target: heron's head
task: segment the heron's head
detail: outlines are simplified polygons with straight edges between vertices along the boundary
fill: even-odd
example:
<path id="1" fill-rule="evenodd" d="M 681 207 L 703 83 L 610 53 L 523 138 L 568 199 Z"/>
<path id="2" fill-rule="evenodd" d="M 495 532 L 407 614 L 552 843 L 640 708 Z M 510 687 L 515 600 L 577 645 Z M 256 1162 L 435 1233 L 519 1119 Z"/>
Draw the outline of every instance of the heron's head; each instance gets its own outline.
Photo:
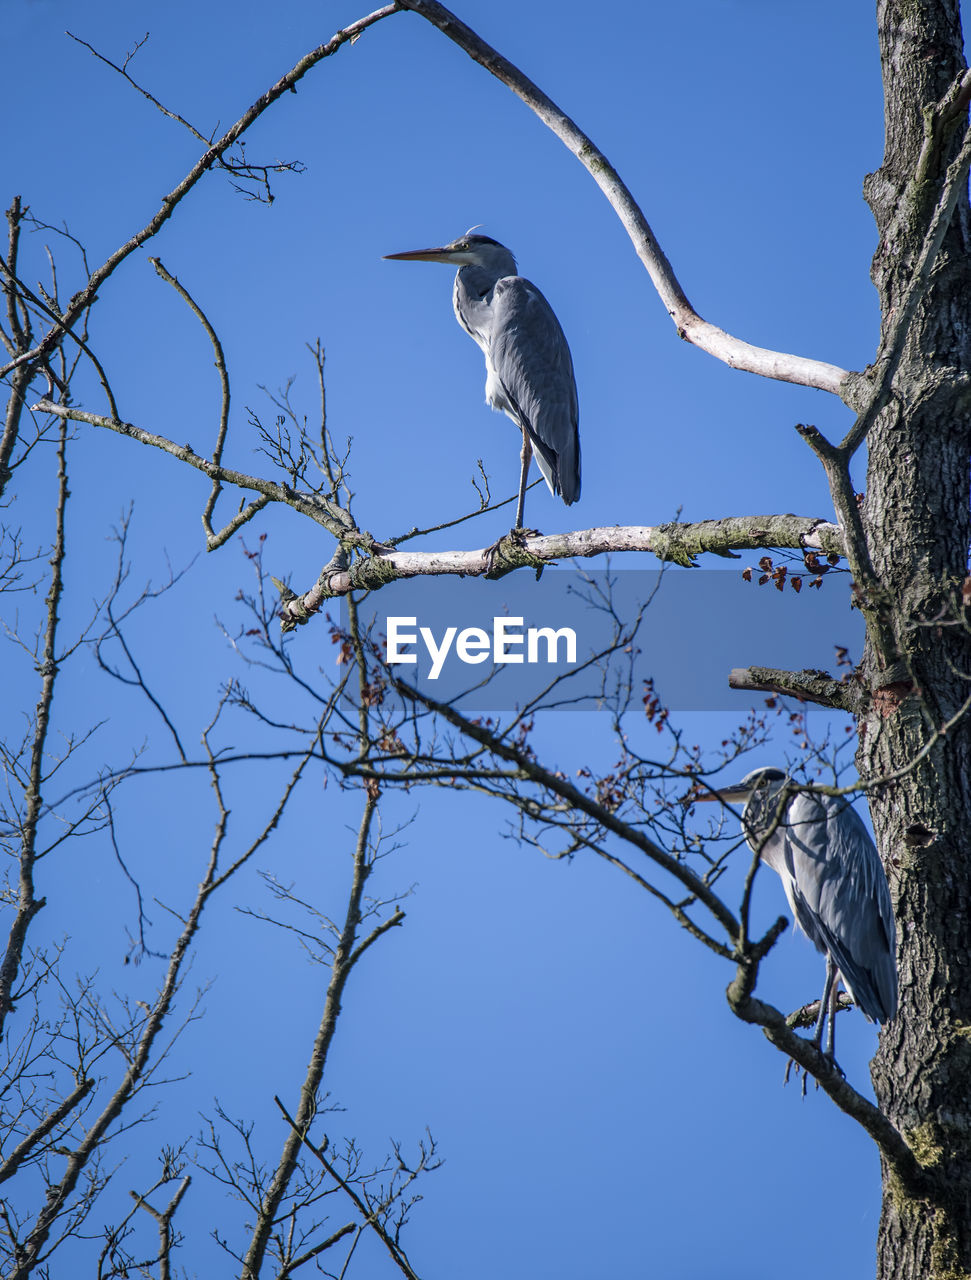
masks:
<path id="1" fill-rule="evenodd" d="M 516 274 L 516 260 L 510 250 L 490 237 L 468 233 L 444 246 L 385 255 L 386 259 L 397 260 L 439 262 L 459 267 L 466 266 L 476 266 L 493 273 L 497 277 Z"/>
<path id="2" fill-rule="evenodd" d="M 745 804 L 757 795 L 768 799 L 778 794 L 783 786 L 789 779 L 786 773 L 774 767 L 760 767 L 747 774 L 740 782 L 725 788 L 711 791 L 693 798 L 697 801 L 721 801 L 728 804 Z"/>

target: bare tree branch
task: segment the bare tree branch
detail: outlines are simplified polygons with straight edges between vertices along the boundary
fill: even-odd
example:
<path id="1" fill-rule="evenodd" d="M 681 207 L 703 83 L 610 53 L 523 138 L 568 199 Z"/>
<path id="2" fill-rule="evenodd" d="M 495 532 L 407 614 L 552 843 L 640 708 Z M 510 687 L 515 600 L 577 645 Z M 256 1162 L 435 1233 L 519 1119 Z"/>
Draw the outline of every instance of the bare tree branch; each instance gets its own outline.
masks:
<path id="1" fill-rule="evenodd" d="M 62 423 L 57 451 L 58 467 L 58 494 L 56 508 L 56 527 L 50 584 L 47 596 L 40 693 L 35 712 L 26 795 L 26 805 L 20 833 L 18 904 L 0 969 L 0 1034 L 4 1028 L 7 1016 L 13 1009 L 12 991 L 21 967 L 28 929 L 32 920 L 45 904 L 45 899 L 36 897 L 34 879 L 37 850 L 38 825 L 43 805 L 44 758 L 58 669 L 57 632 L 64 585 L 63 567 L 66 554 L 65 523 L 68 488 L 66 423 Z"/>
<path id="2" fill-rule="evenodd" d="M 4 1161 L 0 1169 L 0 1183 L 14 1176 L 24 1161 L 30 1154 L 84 1099 L 95 1088 L 96 1080 L 88 1078 L 79 1082 L 75 1089 L 63 1099 L 35 1129 L 23 1139 Z"/>
<path id="3" fill-rule="evenodd" d="M 728 677 L 729 688 L 741 690 L 765 691 L 798 698 L 852 713 L 858 712 L 865 701 L 864 693 L 858 682 L 851 680 L 839 680 L 822 671 L 813 670 L 791 671 L 759 667 L 733 668 Z"/>
<path id="4" fill-rule="evenodd" d="M 374 1230 L 385 1246 L 398 1267 L 409 1280 L 420 1280 L 400 1246 L 386 1230 L 379 1217 L 386 1207 L 382 1202 L 371 1208 L 325 1156 L 324 1147 L 313 1144 L 306 1133 L 290 1115 L 278 1096 L 275 1101 L 298 1141 L 309 1149 L 322 1166 L 353 1202 L 362 1216 L 364 1225 Z"/>
<path id="5" fill-rule="evenodd" d="M 152 1058 L 181 983 L 183 969 L 209 899 L 263 846 L 277 826 L 313 752 L 305 752 L 289 780 L 270 819 L 251 843 L 224 868 L 220 868 L 220 857 L 227 832 L 229 814 L 223 801 L 217 763 L 208 743 L 208 730 L 204 741 L 207 749 L 212 786 L 216 796 L 219 814 L 206 870 L 170 956 L 165 978 L 152 1006 L 148 1008 L 126 1058 L 126 1069 L 100 1113 L 69 1152 L 61 1179 L 52 1183 L 8 1280 L 25 1280 L 42 1258 L 55 1226 L 91 1162 L 95 1159 L 112 1125 L 118 1120 L 127 1104 L 154 1070 Z M 155 1064 L 166 1056 L 164 1049 Z"/>
<path id="6" fill-rule="evenodd" d="M 168 438 L 139 428 L 134 425 L 44 400 L 34 407 L 39 411 L 64 419 L 70 419 L 104 427 L 167 453 L 206 475 L 215 482 L 232 484 L 241 489 L 256 490 L 264 499 L 250 504 L 245 514 L 246 520 L 269 501 L 283 502 L 319 523 L 336 537 L 353 545 L 369 545 L 373 540 L 356 528 L 347 512 L 333 502 L 320 495 L 298 492 L 285 485 L 225 468 L 195 453 L 190 444 L 180 446 Z M 237 518 L 236 527 L 244 520 Z"/>
<path id="7" fill-rule="evenodd" d="M 282 610 L 285 629 L 308 620 L 327 599 L 358 589 L 377 590 L 390 582 L 411 577 L 448 575 L 497 577 L 518 567 L 538 569 L 563 559 L 592 557 L 617 552 L 650 552 L 660 560 L 695 568 L 697 556 L 707 553 L 733 559 L 737 550 L 779 547 L 841 554 L 842 538 L 839 527 L 823 520 L 787 514 L 728 518 L 691 524 L 667 524 L 655 526 L 613 526 L 547 535 L 529 533 L 507 542 L 502 569 L 496 569 L 492 547 L 466 551 L 408 552 L 386 550 L 382 544 L 376 544 L 371 555 L 350 565 L 340 562 L 326 565 L 313 588 L 301 595 L 284 592 Z"/>
<path id="8" fill-rule="evenodd" d="M 184 198 L 223 155 L 276 100 L 289 91 L 321 60 L 334 54 L 346 43 L 352 43 L 372 25 L 398 11 L 400 5 L 393 3 L 377 10 L 340 30 L 328 41 L 312 50 L 302 58 L 243 114 L 218 141 L 208 148 L 180 183 L 162 198 L 160 210 L 144 226 L 114 252 L 90 276 L 84 288 L 75 295 L 61 318 L 35 347 L 19 354 L 0 369 L 0 378 L 17 368 L 37 365 L 47 358 L 63 334 L 93 301 L 99 289 L 128 256 L 158 233 Z"/>
<path id="9" fill-rule="evenodd" d="M 159 1239 L 159 1280 L 171 1280 L 171 1253 L 173 1242 L 172 1221 L 180 1203 L 191 1183 L 191 1176 L 186 1174 L 166 1208 L 162 1211 L 156 1210 L 147 1199 L 134 1191 L 130 1192 L 137 1206 L 149 1213 L 158 1223 Z"/>
<path id="10" fill-rule="evenodd" d="M 173 286 L 199 320 L 212 346 L 216 369 L 219 375 L 221 391 L 220 415 L 216 441 L 212 451 L 211 459 L 214 466 L 220 467 L 228 428 L 230 404 L 230 385 L 224 352 L 219 338 L 203 310 L 178 279 L 169 273 L 159 258 L 149 258 L 159 277 Z M 203 513 L 203 526 L 207 536 L 207 542 L 211 545 L 216 537 L 211 520 L 221 489 L 221 482 L 216 478 Z M 266 505 L 266 501 L 253 505 L 252 514 Z M 238 528 L 242 521 L 237 518 L 233 525 Z"/>
<path id="11" fill-rule="evenodd" d="M 437 0 L 399 0 L 399 7 L 413 11 L 439 29 L 470 56 L 521 98 L 587 169 L 619 217 L 680 336 L 731 367 L 765 377 L 821 389 L 838 396 L 848 372 L 832 364 L 754 346 L 705 321 L 691 305 L 637 202 L 612 165 L 583 131 L 542 90 Z"/>
<path id="12" fill-rule="evenodd" d="M 367 793 L 355 845 L 352 882 L 343 928 L 335 950 L 323 1010 L 306 1075 L 300 1090 L 300 1100 L 270 1185 L 261 1201 L 251 1241 L 243 1263 L 243 1280 L 258 1280 L 272 1229 L 295 1168 L 303 1136 L 308 1132 L 318 1107 L 318 1095 L 331 1042 L 335 1033 L 344 987 L 357 959 L 364 948 L 354 949 L 362 913 L 362 898 L 370 870 L 370 833 L 377 803 L 377 794 Z"/>
<path id="13" fill-rule="evenodd" d="M 854 1089 L 846 1080 L 837 1066 L 809 1040 L 795 1034 L 780 1011 L 751 995 L 754 973 L 750 965 L 740 963 L 737 975 L 726 993 L 733 1012 L 742 1020 L 762 1027 L 767 1039 L 777 1048 L 813 1076 L 841 1110 L 856 1121 L 871 1137 L 903 1183 L 912 1191 L 919 1194 L 923 1183 L 922 1171 L 912 1151 L 901 1134 L 876 1106 Z"/>

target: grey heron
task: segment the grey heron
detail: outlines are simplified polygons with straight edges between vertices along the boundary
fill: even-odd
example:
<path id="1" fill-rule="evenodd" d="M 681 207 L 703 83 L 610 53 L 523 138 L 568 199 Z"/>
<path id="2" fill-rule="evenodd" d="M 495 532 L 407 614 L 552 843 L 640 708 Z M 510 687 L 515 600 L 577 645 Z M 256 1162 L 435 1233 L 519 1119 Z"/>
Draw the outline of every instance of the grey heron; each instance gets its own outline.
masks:
<path id="1" fill-rule="evenodd" d="M 824 1022 L 829 1015 L 828 1056 L 834 1062 L 834 1022 L 837 976 L 869 1022 L 886 1023 L 895 1016 L 897 1004 L 896 932 L 888 883 L 877 850 L 860 817 L 846 799 L 796 790 L 783 804 L 782 793 L 794 785 L 783 771 L 771 767 L 750 772 L 740 783 L 697 798 L 744 804 L 742 823 L 748 845 L 779 875 L 796 923 L 826 957 L 826 979 L 813 1042 L 820 1048 Z"/>
<path id="2" fill-rule="evenodd" d="M 522 466 L 515 529 L 521 529 L 530 459 L 533 453 L 550 491 L 569 505 L 578 500 L 581 486 L 577 394 L 571 354 L 564 333 L 548 301 L 534 284 L 518 275 L 515 257 L 508 248 L 487 236 L 468 233 L 445 246 L 386 255 L 387 259 L 446 263 L 458 266 L 452 300 L 458 322 L 483 350 L 486 368 L 486 400 L 494 409 L 504 411 L 522 431 Z"/>

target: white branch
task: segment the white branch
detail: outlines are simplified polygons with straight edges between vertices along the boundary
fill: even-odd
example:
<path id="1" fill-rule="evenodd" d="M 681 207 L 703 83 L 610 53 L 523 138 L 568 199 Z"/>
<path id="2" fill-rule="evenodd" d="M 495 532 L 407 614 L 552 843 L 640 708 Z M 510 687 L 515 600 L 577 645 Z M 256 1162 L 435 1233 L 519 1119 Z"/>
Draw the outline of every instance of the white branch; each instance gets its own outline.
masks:
<path id="1" fill-rule="evenodd" d="M 842 532 L 836 524 L 817 519 L 786 514 L 736 517 L 690 524 L 604 527 L 554 534 L 507 535 L 496 546 L 471 550 L 397 551 L 374 544 L 373 554 L 350 565 L 329 563 L 312 589 L 298 596 L 285 588 L 282 612 L 285 629 L 308 620 L 330 598 L 357 589 L 375 590 L 393 581 L 421 576 L 499 576 L 520 567 L 540 569 L 559 560 L 621 552 L 649 552 L 663 560 L 694 567 L 697 555 L 710 554 L 737 559 L 737 551 L 779 547 L 842 554 Z"/>
<path id="2" fill-rule="evenodd" d="M 640 207 L 614 168 L 586 134 L 540 88 L 436 0 L 396 0 L 399 6 L 421 15 L 521 98 L 587 169 L 622 222 L 680 336 L 731 367 L 766 377 L 824 390 L 838 396 L 847 371 L 834 365 L 800 356 L 754 346 L 705 321 L 691 305 Z"/>

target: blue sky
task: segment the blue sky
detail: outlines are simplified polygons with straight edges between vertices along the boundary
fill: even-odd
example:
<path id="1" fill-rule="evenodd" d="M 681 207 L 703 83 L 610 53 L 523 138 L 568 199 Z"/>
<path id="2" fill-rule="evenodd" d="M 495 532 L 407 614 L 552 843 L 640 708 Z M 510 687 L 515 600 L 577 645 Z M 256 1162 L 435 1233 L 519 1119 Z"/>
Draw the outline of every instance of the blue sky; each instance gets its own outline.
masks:
<path id="1" fill-rule="evenodd" d="M 583 169 L 510 93 L 417 16 L 396 15 L 317 68 L 253 128 L 247 151 L 255 162 L 300 158 L 307 172 L 275 178 L 273 207 L 243 201 L 219 174 L 207 176 L 157 239 L 130 258 L 104 288 L 91 329 L 125 418 L 203 450 L 215 432 L 219 387 L 198 325 L 147 261 L 157 255 L 205 307 L 229 354 L 234 406 L 227 462 L 249 472 L 261 466 L 246 411 L 294 376 L 294 402 L 314 414 L 314 373 L 304 343 L 324 342 L 331 430 L 350 437 L 358 519 L 379 537 L 456 516 L 472 505 L 475 460 L 482 456 L 496 490 L 512 490 L 519 473 L 515 432 L 483 404 L 481 355 L 453 321 L 447 268 L 382 261 L 382 254 L 446 242 L 474 224 L 509 245 L 554 306 L 572 347 L 580 395 L 585 489 L 569 513 L 540 488 L 530 494 L 527 521 L 545 530 L 781 511 L 832 516 L 823 475 L 792 427 L 802 421 L 839 433 L 848 412 L 831 397 L 734 372 L 678 339 L 618 221 Z M 722 994 L 730 975 L 604 865 L 552 863 L 506 839 L 506 814 L 468 797 L 426 795 L 391 801 L 391 820 L 414 820 L 381 873 L 383 892 L 409 888 L 408 921 L 353 976 L 326 1083 L 345 1111 L 334 1125 L 374 1149 L 433 1130 L 447 1160 L 415 1212 L 408 1250 L 421 1277 L 533 1276 L 750 1280 L 868 1274 L 879 1213 L 877 1154 L 822 1095 L 782 1087 L 783 1059 L 729 1013 Z M 867 6 L 700 0 L 689 6 L 464 0 L 458 14 L 519 65 L 595 139 L 636 195 L 697 310 L 748 341 L 860 369 L 871 357 L 879 317 L 867 270 L 876 239 L 860 183 L 881 161 L 882 117 L 875 24 Z M 8 0 L 4 152 L 4 208 L 18 192 L 42 221 L 67 224 L 96 264 L 143 223 L 198 156 L 198 145 L 62 32 L 67 27 L 117 61 L 149 30 L 132 74 L 205 133 L 230 123 L 303 53 L 364 12 L 348 3 L 141 3 Z M 204 558 L 201 535 L 202 479 L 113 436 L 82 430 L 72 451 L 71 552 L 65 626 L 78 626 L 111 578 L 110 528 L 133 500 L 133 585 L 199 558 L 177 590 L 134 623 L 132 639 L 193 744 L 224 680 L 240 671 L 215 618 L 234 630 L 252 569 L 235 545 Z M 134 1186 L 158 1146 L 219 1100 L 230 1115 L 254 1115 L 271 1152 L 279 1130 L 271 1095 L 295 1089 L 308 1052 L 321 975 L 284 938 L 233 908 L 266 906 L 255 875 L 217 907 L 191 981 L 210 983 L 206 1021 L 188 1028 L 175 1061 L 190 1070 L 125 1172 Z M 110 988 L 157 981 L 153 963 L 122 969 L 132 898 L 106 844 L 94 841 L 55 869 L 92 907 L 80 925 L 51 901 L 49 936 L 67 932 L 78 968 L 98 968 Z M 148 895 L 187 892 L 210 839 L 206 787 L 194 780 L 175 803 L 148 783 L 130 787 L 120 820 Z M 342 796 L 312 796 L 260 862 L 304 896 L 339 892 L 339 870 L 328 860 L 355 814 Z M 144 738 L 157 759 L 168 744 L 81 650 L 69 669 L 61 727 L 108 719 L 92 747 L 91 768 Z M 270 571 L 310 585 L 331 550 L 325 537 L 284 511 L 262 522 Z M 788 1009 L 816 996 L 823 965 L 805 939 L 785 936 L 759 990 Z M 198 1176 L 184 1210 L 189 1271 L 225 1274 L 204 1233 L 226 1208 L 221 1190 Z M 587 716 L 560 718 L 544 739 L 570 770 L 606 735 Z M 40 543 L 53 473 L 41 463 L 25 475 L 14 517 Z M 841 1065 L 862 1089 L 875 1032 L 857 1015 L 841 1019 Z M 499 513 L 427 545 L 481 546 L 507 527 Z M 696 738 L 716 742 L 741 711 L 684 718 Z M 757 897 L 766 923 L 785 908 L 779 885 L 763 876 Z M 263 808 L 253 772 L 237 779 L 243 821 Z M 299 633 L 311 661 L 332 661 L 322 626 Z M 246 1030 L 230 1069 L 217 1050 L 242 1022 Z M 65 246 L 57 248 L 65 294 L 76 285 Z M 41 236 L 28 244 L 35 278 L 43 272 Z M 8 672 L 27 678 L 31 664 L 10 651 Z M 104 411 L 96 386 L 84 385 L 84 406 Z"/>

